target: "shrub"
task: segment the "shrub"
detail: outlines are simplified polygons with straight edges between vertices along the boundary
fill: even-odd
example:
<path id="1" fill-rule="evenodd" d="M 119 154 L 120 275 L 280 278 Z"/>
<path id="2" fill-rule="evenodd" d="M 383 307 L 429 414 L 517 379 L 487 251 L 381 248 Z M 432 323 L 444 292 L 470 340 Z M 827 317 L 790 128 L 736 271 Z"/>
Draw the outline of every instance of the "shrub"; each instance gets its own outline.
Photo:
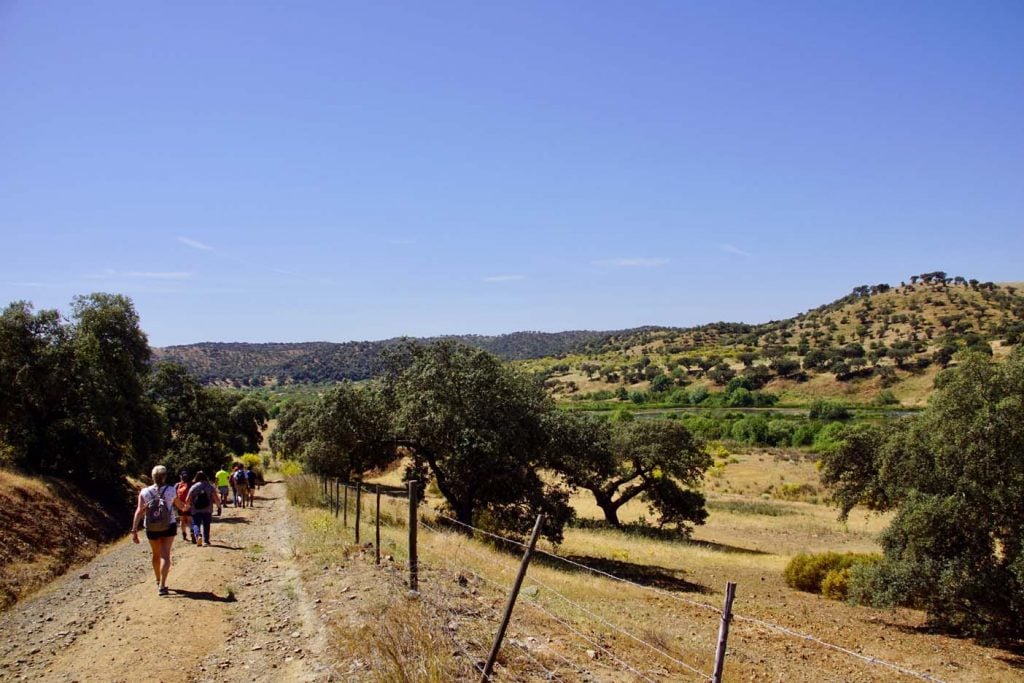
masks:
<path id="1" fill-rule="evenodd" d="M 285 459 L 280 461 L 278 469 L 284 478 L 288 478 L 300 475 L 303 471 L 302 465 L 298 461 Z"/>
<path id="2" fill-rule="evenodd" d="M 859 566 L 875 566 L 880 562 L 881 556 L 877 554 L 847 553 L 826 552 L 815 554 L 801 553 L 793 557 L 784 570 L 785 583 L 792 588 L 806 592 L 817 593 L 833 599 L 847 599 L 851 575 L 855 575 L 853 568 Z"/>
<path id="3" fill-rule="evenodd" d="M 837 402 L 826 400 L 816 400 L 811 403 L 809 413 L 809 418 L 813 420 L 824 420 L 828 421 L 839 420 L 846 420 L 851 418 L 851 413 L 847 407 Z"/>
<path id="4" fill-rule="evenodd" d="M 812 499 L 816 500 L 818 491 L 813 485 L 808 484 L 784 483 L 774 491 L 773 497 L 777 499 L 791 501 L 796 501 Z"/>

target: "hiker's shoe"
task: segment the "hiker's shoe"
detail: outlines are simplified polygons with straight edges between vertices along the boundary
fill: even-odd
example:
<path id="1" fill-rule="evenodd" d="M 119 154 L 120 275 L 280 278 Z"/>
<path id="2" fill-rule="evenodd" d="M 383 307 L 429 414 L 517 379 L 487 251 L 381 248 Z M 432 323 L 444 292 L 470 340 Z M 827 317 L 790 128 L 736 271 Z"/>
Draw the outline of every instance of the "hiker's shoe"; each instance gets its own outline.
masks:
<path id="1" fill-rule="evenodd" d="M 195 539 L 197 546 L 201 547 L 203 544 L 203 540 L 200 536 L 199 538 Z"/>
<path id="2" fill-rule="evenodd" d="M 170 593 L 169 592 L 168 588 L 165 586 L 161 586 L 158 591 L 158 595 L 161 596 L 166 596 Z"/>

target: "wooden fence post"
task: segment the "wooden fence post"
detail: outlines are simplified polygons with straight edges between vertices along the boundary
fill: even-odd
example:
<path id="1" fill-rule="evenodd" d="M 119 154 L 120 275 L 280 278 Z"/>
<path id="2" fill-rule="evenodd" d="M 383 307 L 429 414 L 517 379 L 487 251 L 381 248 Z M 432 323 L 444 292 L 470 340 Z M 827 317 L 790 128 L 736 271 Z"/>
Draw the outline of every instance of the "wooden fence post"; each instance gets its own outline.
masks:
<path id="1" fill-rule="evenodd" d="M 503 618 L 493 644 L 480 683 L 487 683 L 490 679 L 511 615 L 537 541 L 544 518 L 542 514 L 537 516 L 534 528 L 527 548 L 522 560 L 513 586 L 510 593 Z"/>
<path id="2" fill-rule="evenodd" d="M 409 514 L 408 526 L 409 578 L 409 586 L 411 591 L 418 591 L 418 570 L 417 547 L 417 529 L 418 525 L 417 516 L 417 480 L 413 479 L 408 482 Z"/>
<path id="3" fill-rule="evenodd" d="M 736 583 L 732 582 L 727 582 L 726 591 L 716 650 L 714 668 L 712 676 L 713 683 L 721 683 L 723 674 L 729 626 L 731 619 L 731 609 L 733 601 L 735 595 Z"/>
<path id="4" fill-rule="evenodd" d="M 355 511 L 355 541 L 356 545 L 360 545 L 360 531 L 361 509 L 361 493 L 362 485 L 360 481 L 356 488 Z"/>
<path id="5" fill-rule="evenodd" d="M 332 500 L 331 505 L 333 514 L 336 519 L 339 513 L 339 509 L 338 502 L 340 497 L 339 486 L 339 480 L 335 479 L 332 486 Z"/>
<path id="6" fill-rule="evenodd" d="M 343 514 L 343 526 L 347 529 L 348 509 L 348 500 L 349 484 L 345 482 L 344 487 L 344 494 L 342 506 Z"/>
<path id="7" fill-rule="evenodd" d="M 380 484 L 376 484 L 376 503 L 375 526 L 375 564 L 380 565 L 381 558 L 380 547 L 380 503 L 381 499 L 380 488 Z"/>

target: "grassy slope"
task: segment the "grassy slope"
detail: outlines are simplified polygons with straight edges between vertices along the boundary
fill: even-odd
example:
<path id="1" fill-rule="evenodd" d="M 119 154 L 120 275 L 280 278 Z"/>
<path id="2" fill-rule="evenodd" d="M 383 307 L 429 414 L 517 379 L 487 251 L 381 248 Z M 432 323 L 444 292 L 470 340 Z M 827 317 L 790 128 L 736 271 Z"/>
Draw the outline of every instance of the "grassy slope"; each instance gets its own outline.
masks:
<path id="1" fill-rule="evenodd" d="M 0 508 L 3 512 L 3 528 L 0 537 L 0 608 L 8 605 L 76 565 L 93 557 L 104 543 L 124 533 L 130 522 L 125 509 L 113 509 L 103 506 L 71 485 L 55 480 L 24 476 L 0 469 Z"/>
<path id="2" fill-rule="evenodd" d="M 646 391 L 650 382 L 608 383 L 597 377 L 589 377 L 579 368 L 583 362 L 622 368 L 645 356 L 661 367 L 685 357 L 721 355 L 737 373 L 744 367 L 734 356 L 745 349 L 760 352 L 771 345 L 789 347 L 789 356 L 798 359 L 794 348 L 803 336 L 813 349 L 858 342 L 867 350 L 874 343 L 888 345 L 902 341 L 920 342 L 926 349 L 913 358 L 928 357 L 942 345 L 944 335 L 959 323 L 966 328 L 952 336 L 960 340 L 965 333 L 977 333 L 989 340 L 996 358 L 1003 357 L 1010 351 L 990 330 L 993 325 L 1024 322 L 1024 299 L 1016 282 L 996 286 L 992 292 L 956 284 L 906 284 L 883 292 L 857 297 L 848 297 L 782 321 L 735 330 L 729 324 L 679 330 L 656 330 L 615 338 L 591 353 L 521 361 L 520 366 L 529 371 L 546 373 L 551 392 L 558 400 L 568 400 L 574 395 L 626 386 L 629 391 Z M 869 403 L 885 388 L 878 376 L 839 381 L 830 373 L 811 373 L 805 382 L 774 378 L 764 389 L 779 393 L 783 403 L 806 403 L 816 398 L 839 398 L 851 403 Z M 918 370 L 896 370 L 897 381 L 888 388 L 904 406 L 923 406 L 930 394 L 938 367 L 934 365 Z M 691 386 L 711 385 L 695 371 L 690 372 Z M 553 367 L 569 365 L 568 371 L 553 371 Z M 893 366 L 892 361 L 884 357 L 879 364 Z"/>

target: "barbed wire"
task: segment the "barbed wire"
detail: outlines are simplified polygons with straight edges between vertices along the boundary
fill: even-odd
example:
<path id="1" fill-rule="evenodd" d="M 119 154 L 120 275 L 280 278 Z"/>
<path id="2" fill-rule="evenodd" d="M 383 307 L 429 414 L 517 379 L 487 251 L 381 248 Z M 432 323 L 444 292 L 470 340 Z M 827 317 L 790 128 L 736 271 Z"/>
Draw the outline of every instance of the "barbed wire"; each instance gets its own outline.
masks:
<path id="1" fill-rule="evenodd" d="M 732 617 L 737 621 L 752 623 L 788 636 L 815 643 L 821 646 L 852 656 L 871 664 L 886 667 L 905 675 L 936 683 L 945 683 L 941 679 L 926 673 L 916 671 L 870 655 L 866 655 L 823 640 L 813 635 L 799 632 L 789 628 L 767 621 L 734 613 Z"/>
<path id="2" fill-rule="evenodd" d="M 870 664 L 886 667 L 908 676 L 937 683 L 944 683 L 941 679 L 926 673 L 916 671 L 874 656 L 863 654 L 829 642 L 812 635 L 798 632 L 784 626 L 733 612 L 732 619 L 756 623 L 764 627 L 792 637 L 801 639 L 854 657 Z M 688 599 L 656 587 L 646 586 L 539 548 L 535 551 L 551 558 L 615 581 L 653 592 L 676 601 L 720 614 L 722 610 L 710 604 Z M 462 527 L 495 539 L 525 548 L 525 544 L 518 540 L 492 533 L 465 523 L 441 513 L 434 513 L 439 517 Z"/>
<path id="3" fill-rule="evenodd" d="M 559 591 L 533 576 L 528 580 L 541 586 L 570 606 L 588 615 L 593 619 L 619 633 L 641 644 L 692 673 L 696 674 L 706 680 L 711 680 L 710 676 L 685 662 L 678 659 L 657 646 L 642 639 L 625 629 L 611 622 L 584 606 L 572 600 Z M 504 572 L 506 568 L 492 558 L 488 558 L 481 554 L 467 548 L 462 548 L 467 552 L 489 563 L 496 565 Z M 424 523 L 425 528 L 435 530 L 430 526 Z"/>
<path id="4" fill-rule="evenodd" d="M 710 604 L 685 598 L 668 591 L 655 587 L 643 585 L 556 554 L 537 547 L 536 552 L 564 563 L 642 590 L 650 591 L 684 604 L 721 614 L 721 609 Z M 456 524 L 501 541 L 512 543 L 521 547 L 527 547 L 522 542 L 477 528 L 440 513 L 435 513 L 439 517 L 443 518 Z"/>
<path id="5" fill-rule="evenodd" d="M 549 675 L 547 679 L 558 678 L 557 673 L 549 669 L 545 666 L 530 653 L 528 648 L 519 643 L 514 643 L 510 639 L 509 644 L 519 647 L 526 655 L 530 659 Z M 498 588 L 502 594 L 507 594 L 511 587 L 492 581 L 476 572 L 469 570 L 474 575 Z M 549 646 L 547 650 L 561 659 L 574 668 L 587 676 L 587 671 L 581 669 L 568 659 Z M 460 575 L 467 568 L 455 566 L 444 560 L 440 561 L 451 571 Z M 539 642 L 539 638 L 519 627 L 525 638 L 533 638 Z M 432 527 L 423 522 L 424 527 L 436 533 L 438 532 Z M 459 544 L 459 551 L 466 550 L 464 542 Z M 457 554 L 455 560 L 459 560 Z M 429 563 L 427 567 L 429 571 Z"/>

